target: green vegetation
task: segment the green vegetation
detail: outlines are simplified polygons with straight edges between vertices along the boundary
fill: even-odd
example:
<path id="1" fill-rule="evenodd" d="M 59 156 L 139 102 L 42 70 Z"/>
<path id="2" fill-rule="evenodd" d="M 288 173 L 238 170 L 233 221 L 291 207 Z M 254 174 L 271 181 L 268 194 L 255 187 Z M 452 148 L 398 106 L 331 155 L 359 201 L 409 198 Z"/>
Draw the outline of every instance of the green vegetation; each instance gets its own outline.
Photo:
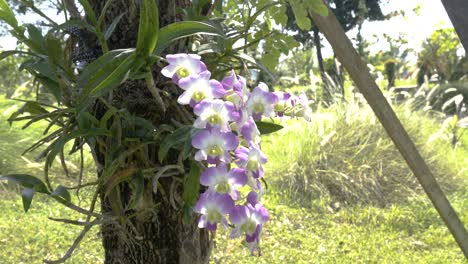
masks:
<path id="1" fill-rule="evenodd" d="M 463 263 L 463 256 L 447 229 L 428 200 L 419 188 L 417 183 L 370 110 L 355 103 L 317 110 L 311 123 L 293 120 L 287 121 L 287 128 L 263 139 L 263 147 L 269 159 L 266 173 L 269 186 L 264 197 L 272 219 L 263 229 L 262 258 L 248 257 L 248 250 L 242 250 L 241 239 L 227 243 L 229 234 L 223 231 L 218 232 L 212 258 L 212 263 L 335 263 Z M 34 201 L 29 213 L 23 213 L 20 197 L 11 186 L 1 185 L 0 218 L 0 263 L 40 263 L 43 259 L 60 257 L 68 248 L 75 236 L 80 232 L 80 228 L 51 221 L 46 217 L 65 218 L 80 217 L 71 211 L 44 197 Z M 457 211 L 461 213 L 462 221 L 468 223 L 468 214 L 464 208 L 468 208 L 467 179 L 463 177 L 468 156 L 465 138 L 454 148 L 441 132 L 438 120 L 420 112 L 414 112 L 402 107 L 397 107 L 399 115 L 430 164 Z M 37 126 L 24 132 L 20 130 L 20 123 L 10 128 L 6 120 L 13 102 L 1 99 L 0 109 L 3 113 L 0 117 L 2 173 L 20 171 L 27 167 L 32 174 L 41 175 L 41 168 L 30 165 L 18 156 L 31 141 L 40 136 L 42 127 Z M 98 229 L 94 227 L 67 263 L 102 263 L 103 255 Z M 31 162 L 34 157 L 27 157 Z"/>

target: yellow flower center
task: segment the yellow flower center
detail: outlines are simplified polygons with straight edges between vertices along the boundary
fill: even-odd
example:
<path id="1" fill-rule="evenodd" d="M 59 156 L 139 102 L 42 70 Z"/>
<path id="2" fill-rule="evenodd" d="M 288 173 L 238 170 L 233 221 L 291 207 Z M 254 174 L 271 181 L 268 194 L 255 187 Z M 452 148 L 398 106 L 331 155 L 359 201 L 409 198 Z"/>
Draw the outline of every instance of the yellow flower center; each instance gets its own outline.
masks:
<path id="1" fill-rule="evenodd" d="M 247 163 L 247 167 L 246 165 L 247 170 L 254 171 L 258 170 L 259 165 L 258 158 L 259 157 L 251 157 Z"/>
<path id="2" fill-rule="evenodd" d="M 181 66 L 182 67 L 180 67 L 176 70 L 176 74 L 181 78 L 186 77 L 190 75 L 190 71 L 186 68 Z"/>
<path id="3" fill-rule="evenodd" d="M 223 120 L 222 120 L 221 116 L 217 113 L 215 113 L 211 115 L 207 120 L 210 124 L 215 125 L 221 125 Z"/>
<path id="4" fill-rule="evenodd" d="M 202 91 L 197 91 L 193 93 L 192 98 L 194 100 L 197 102 L 198 102 L 206 98 L 205 92 L 204 94 Z"/>
<path id="5" fill-rule="evenodd" d="M 214 145 L 216 146 L 211 146 L 208 151 L 208 155 L 212 157 L 216 157 L 221 155 L 223 154 L 223 150 L 220 146 Z"/>
<path id="6" fill-rule="evenodd" d="M 215 222 L 220 222 L 222 218 L 222 216 L 219 212 L 214 210 L 210 210 L 209 212 L 208 210 L 207 217 L 207 221 L 212 223 Z"/>
<path id="7" fill-rule="evenodd" d="M 252 112 L 257 113 L 262 113 L 266 110 L 265 109 L 264 105 L 260 103 L 256 103 L 253 108 L 254 111 Z"/>
<path id="8" fill-rule="evenodd" d="M 224 181 L 225 182 L 221 182 L 217 184 L 215 188 L 216 192 L 221 193 L 229 193 L 230 191 L 230 186 L 228 182 Z"/>
<path id="9" fill-rule="evenodd" d="M 281 103 L 277 103 L 279 104 L 276 104 L 274 108 L 275 112 L 284 112 L 285 108 L 285 105 Z"/>

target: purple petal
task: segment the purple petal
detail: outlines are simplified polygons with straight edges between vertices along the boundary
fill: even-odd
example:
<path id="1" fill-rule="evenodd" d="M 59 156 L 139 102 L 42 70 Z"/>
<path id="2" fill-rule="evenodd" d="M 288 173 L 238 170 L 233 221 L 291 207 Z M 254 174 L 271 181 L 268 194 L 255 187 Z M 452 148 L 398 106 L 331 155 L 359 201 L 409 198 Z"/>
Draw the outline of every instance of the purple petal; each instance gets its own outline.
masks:
<path id="1" fill-rule="evenodd" d="M 200 161 L 207 160 L 208 157 L 207 156 L 205 151 L 204 150 L 200 150 L 196 152 L 195 157 L 194 155 L 195 160 Z"/>
<path id="2" fill-rule="evenodd" d="M 225 91 L 222 85 L 219 81 L 215 80 L 210 80 L 209 83 L 211 89 L 214 97 L 217 98 L 221 98 L 224 96 L 225 92 Z"/>
<path id="3" fill-rule="evenodd" d="M 229 173 L 229 178 L 230 182 L 233 187 L 238 188 L 244 186 L 247 182 L 248 178 L 245 170 L 240 168 L 234 168 L 236 169 L 232 169 Z"/>
<path id="4" fill-rule="evenodd" d="M 262 205 L 258 203 L 255 206 L 255 214 L 257 218 L 260 222 L 260 224 L 261 224 L 269 220 L 269 214 L 266 208 Z"/>
<path id="5" fill-rule="evenodd" d="M 219 172 L 218 168 L 214 167 L 209 167 L 201 174 L 200 179 L 200 183 L 205 186 L 211 186 L 216 183 L 216 179 L 219 174 Z"/>
<path id="6" fill-rule="evenodd" d="M 247 203 L 252 204 L 250 205 L 255 206 L 258 202 L 258 195 L 255 191 L 251 191 L 247 196 L 246 201 L 247 199 Z"/>
<path id="7" fill-rule="evenodd" d="M 236 149 L 239 144 L 239 140 L 237 136 L 234 133 L 230 132 L 225 132 L 223 136 L 225 142 L 224 147 L 225 150 L 232 150 Z"/>
<path id="8" fill-rule="evenodd" d="M 237 157 L 241 162 L 245 162 L 249 159 L 248 158 L 249 149 L 245 147 L 241 146 L 235 151 L 236 158 Z"/>
<path id="9" fill-rule="evenodd" d="M 230 195 L 226 194 L 222 194 L 214 193 L 216 197 L 216 203 L 218 207 L 220 213 L 225 214 L 229 213 L 233 208 L 234 208 L 235 204 L 233 200 Z"/>
<path id="10" fill-rule="evenodd" d="M 210 133 L 211 134 L 209 130 L 202 130 L 196 134 L 192 139 L 192 146 L 195 148 L 200 149 L 204 149 L 206 146 L 206 139 L 210 137 Z"/>
<path id="11" fill-rule="evenodd" d="M 210 231 L 216 231 L 217 227 L 217 223 L 216 222 L 212 223 L 211 222 L 207 222 L 206 225 L 206 229 Z"/>
<path id="12" fill-rule="evenodd" d="M 245 222 L 250 216 L 250 212 L 247 206 L 236 206 L 230 211 L 229 215 L 230 221 L 235 225 L 239 225 Z"/>

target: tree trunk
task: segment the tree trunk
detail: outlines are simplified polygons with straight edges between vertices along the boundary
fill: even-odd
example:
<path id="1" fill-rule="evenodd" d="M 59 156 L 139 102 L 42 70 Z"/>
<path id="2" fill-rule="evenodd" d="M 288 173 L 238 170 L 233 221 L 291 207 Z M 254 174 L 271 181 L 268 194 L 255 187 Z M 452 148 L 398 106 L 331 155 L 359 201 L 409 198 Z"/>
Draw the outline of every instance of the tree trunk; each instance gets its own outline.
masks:
<path id="1" fill-rule="evenodd" d="M 328 82 L 324 65 L 323 58 L 321 50 L 321 42 L 318 28 L 313 30 L 314 34 L 314 39 L 313 37 L 315 48 L 316 46 L 316 52 L 317 58 L 320 74 L 322 80 L 323 94 L 323 102 L 327 104 L 331 101 L 331 97 L 332 97 L 328 84 Z"/>
<path id="2" fill-rule="evenodd" d="M 117 220 L 104 223 L 101 228 L 102 239 L 105 252 L 105 263 L 121 263 L 125 264 L 150 263 L 208 263 L 211 247 L 210 235 L 206 230 L 197 228 L 197 219 L 193 214 L 189 224 L 184 221 L 184 210 L 170 197 L 169 193 L 177 198 L 182 196 L 182 184 L 184 175 L 177 176 L 160 179 L 159 182 L 165 193 L 160 191 L 153 193 L 151 180 L 145 180 L 146 189 L 143 194 L 142 211 L 126 210 L 123 217 L 114 211 L 112 206 L 117 200 L 123 208 L 129 204 L 132 194 L 128 184 L 120 184 L 117 191 L 104 196 L 104 189 L 100 192 L 102 214 Z M 154 80 L 157 87 L 169 93 L 163 98 L 168 108 L 164 114 L 159 111 L 144 81 L 140 80 L 126 82 L 113 91 L 112 105 L 118 109 L 127 109 L 131 114 L 151 121 L 156 128 L 163 124 L 171 124 L 171 119 L 184 123 L 177 114 L 187 110 L 176 103 L 178 89 L 159 74 L 161 68 L 154 66 L 153 71 Z M 110 49 L 128 48 L 135 47 L 138 33 L 139 0 L 113 0 L 111 6 L 106 12 L 105 25 L 110 25 L 117 15 L 125 13 L 108 42 Z M 161 27 L 181 19 L 175 9 L 186 7 L 190 2 L 186 0 L 176 0 L 172 1 L 158 1 Z M 158 146 L 150 145 L 146 154 L 151 166 L 164 166 L 159 163 L 156 155 Z M 188 52 L 186 41 L 178 41 L 168 48 L 168 53 Z M 95 148 L 96 157 L 98 164 L 105 164 L 107 153 L 101 148 Z M 103 7 L 107 1 L 89 0 L 96 14 L 100 14 Z M 105 113 L 105 106 L 96 104 L 94 108 L 95 115 L 98 119 Z M 177 157 L 168 157 L 168 163 L 177 164 Z M 133 166 L 143 169 L 149 166 L 137 163 Z"/>

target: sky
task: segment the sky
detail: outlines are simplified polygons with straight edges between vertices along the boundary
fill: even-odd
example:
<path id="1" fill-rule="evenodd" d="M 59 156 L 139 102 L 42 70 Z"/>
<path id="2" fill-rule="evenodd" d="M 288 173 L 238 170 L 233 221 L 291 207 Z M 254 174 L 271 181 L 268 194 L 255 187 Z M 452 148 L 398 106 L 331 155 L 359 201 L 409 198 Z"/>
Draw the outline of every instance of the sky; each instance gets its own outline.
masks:
<path id="1" fill-rule="evenodd" d="M 442 28 L 453 27 L 440 0 L 383 0 L 381 6 L 383 13 L 386 14 L 396 10 L 404 10 L 406 17 L 398 16 L 389 20 L 372 22 L 367 21 L 363 24 L 362 35 L 368 40 L 377 42 L 369 48 L 372 53 L 387 49 L 387 45 L 386 41 L 382 39 L 384 33 L 393 37 L 398 37 L 399 34 L 405 34 L 408 41 L 408 46 L 416 50 L 418 50 L 425 38 L 429 37 L 432 32 L 436 29 Z M 0 49 L 6 50 L 15 49 L 16 41 L 10 37 L 0 37 Z M 26 17 L 20 17 L 19 21 L 31 23 L 38 19 L 38 15 L 29 15 Z M 61 16 L 54 13 L 49 10 L 47 14 L 59 23 L 64 20 Z M 331 48 L 326 45 L 323 51 L 325 57 L 331 57 L 333 54 Z M 357 29 L 348 32 L 350 39 L 356 36 Z M 416 16 L 413 10 L 416 6 L 420 6 L 419 16 Z M 374 35 L 381 38 L 379 42 L 374 37 Z"/>
<path id="2" fill-rule="evenodd" d="M 373 36 L 375 35 L 381 39 L 369 48 L 370 52 L 374 53 L 380 50 L 385 50 L 388 46 L 387 42 L 382 38 L 384 33 L 395 38 L 400 34 L 405 34 L 408 41 L 408 46 L 418 51 L 423 41 L 430 36 L 433 31 L 437 29 L 453 27 L 447 14 L 440 0 L 383 0 L 381 6 L 384 15 L 385 15 L 397 10 L 404 10 L 405 16 L 398 16 L 388 20 L 382 21 L 367 21 L 363 23 L 362 34 L 367 40 L 376 40 Z M 326 46 L 324 50 L 324 57 L 331 57 L 333 54 L 330 47 Z M 350 38 L 354 38 L 357 32 L 356 28 L 347 33 Z M 419 16 L 417 16 L 413 10 L 420 5 Z"/>

